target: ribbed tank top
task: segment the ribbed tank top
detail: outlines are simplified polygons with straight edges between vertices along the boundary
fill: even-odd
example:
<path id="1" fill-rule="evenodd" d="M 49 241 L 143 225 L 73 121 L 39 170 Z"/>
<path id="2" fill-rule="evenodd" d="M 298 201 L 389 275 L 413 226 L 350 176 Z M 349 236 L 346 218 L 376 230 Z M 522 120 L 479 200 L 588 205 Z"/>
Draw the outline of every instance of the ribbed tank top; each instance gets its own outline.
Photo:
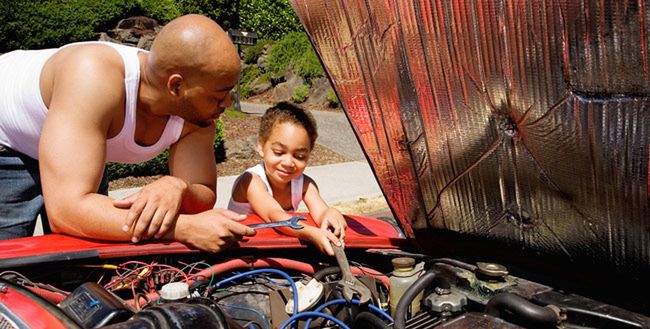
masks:
<path id="1" fill-rule="evenodd" d="M 291 180 L 291 197 L 292 209 L 286 211 L 292 212 L 296 211 L 302 201 L 303 195 L 303 190 L 304 174 L 301 174 L 300 176 Z M 232 191 L 228 206 L 228 209 L 241 214 L 253 213 L 251 206 L 248 202 L 237 202 L 232 197 Z M 248 169 L 245 171 L 256 175 L 261 178 L 270 194 L 273 195 L 273 192 L 267 178 L 263 164 L 261 163 Z M 237 183 L 233 184 L 233 190 Z"/>
<path id="2" fill-rule="evenodd" d="M 107 140 L 106 161 L 125 163 L 139 163 L 153 158 L 180 138 L 184 122 L 182 118 L 175 116 L 170 117 L 162 135 L 155 144 L 148 146 L 138 145 L 135 141 L 135 125 L 140 73 L 138 54 L 142 49 L 112 43 L 94 42 L 73 43 L 57 49 L 31 50 L 17 50 L 0 56 L 0 68 L 3 78 L 0 82 L 0 144 L 27 155 L 38 160 L 38 145 L 41 132 L 48 111 L 42 99 L 39 82 L 42 69 L 47 60 L 59 50 L 65 47 L 83 44 L 101 44 L 109 46 L 119 53 L 125 65 L 125 76 L 124 80 L 126 95 L 124 124 L 120 132 L 114 137 Z"/>

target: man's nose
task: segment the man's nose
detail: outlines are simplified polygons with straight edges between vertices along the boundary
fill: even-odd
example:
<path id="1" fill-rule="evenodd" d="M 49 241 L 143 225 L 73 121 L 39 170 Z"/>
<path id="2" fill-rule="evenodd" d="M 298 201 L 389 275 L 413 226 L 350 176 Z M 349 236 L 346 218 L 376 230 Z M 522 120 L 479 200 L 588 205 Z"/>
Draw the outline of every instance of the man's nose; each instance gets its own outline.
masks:
<path id="1" fill-rule="evenodd" d="M 220 104 L 220 106 L 222 106 L 224 108 L 230 107 L 232 104 L 232 99 L 230 93 L 228 93 L 223 99 Z"/>

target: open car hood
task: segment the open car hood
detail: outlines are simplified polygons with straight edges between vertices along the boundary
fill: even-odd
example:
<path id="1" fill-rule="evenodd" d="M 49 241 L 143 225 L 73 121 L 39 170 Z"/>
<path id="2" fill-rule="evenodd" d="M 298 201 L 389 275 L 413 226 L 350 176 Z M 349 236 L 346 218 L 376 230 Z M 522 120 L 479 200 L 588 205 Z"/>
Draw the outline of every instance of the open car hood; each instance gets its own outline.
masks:
<path id="1" fill-rule="evenodd" d="M 544 258 L 544 266 L 571 264 L 643 278 L 650 274 L 649 148 L 650 132 L 650 66 L 648 12 L 639 2 L 599 1 L 364 1 L 291 0 L 324 65 L 391 208 L 409 237 L 417 238 L 421 247 L 433 254 L 442 247 L 474 254 L 489 253 L 494 260 L 514 254 Z M 501 247 L 502 253 L 491 252 L 485 246 Z"/>

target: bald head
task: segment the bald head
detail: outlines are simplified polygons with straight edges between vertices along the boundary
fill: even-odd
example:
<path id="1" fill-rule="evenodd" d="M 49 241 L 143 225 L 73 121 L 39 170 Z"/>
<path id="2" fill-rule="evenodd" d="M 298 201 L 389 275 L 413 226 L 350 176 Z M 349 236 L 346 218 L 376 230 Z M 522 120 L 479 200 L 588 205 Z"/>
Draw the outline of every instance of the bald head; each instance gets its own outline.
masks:
<path id="1" fill-rule="evenodd" d="M 216 79 L 228 78 L 234 73 L 239 74 L 240 64 L 238 52 L 225 31 L 214 21 L 204 16 L 192 14 L 179 17 L 166 24 L 154 40 L 148 59 L 148 66 L 154 76 L 164 79 L 171 74 L 178 73 L 187 78 L 197 75 L 209 75 Z"/>

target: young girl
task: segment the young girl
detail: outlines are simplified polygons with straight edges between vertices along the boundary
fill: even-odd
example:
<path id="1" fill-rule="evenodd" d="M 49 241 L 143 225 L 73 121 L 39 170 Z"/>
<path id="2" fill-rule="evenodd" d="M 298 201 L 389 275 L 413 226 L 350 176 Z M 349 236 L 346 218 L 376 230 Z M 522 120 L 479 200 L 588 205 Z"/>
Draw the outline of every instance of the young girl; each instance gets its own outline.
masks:
<path id="1" fill-rule="evenodd" d="M 333 252 L 330 241 L 340 247 L 345 236 L 346 222 L 339 211 L 328 206 L 321 197 L 314 181 L 303 173 L 306 167 L 317 136 L 316 123 L 311 115 L 293 104 L 282 102 L 266 111 L 261 120 L 258 139 L 258 152 L 262 158 L 261 163 L 247 170 L 235 180 L 228 208 L 239 213 L 255 213 L 267 222 L 285 220 L 293 217 L 287 213 L 296 211 L 301 201 L 305 203 L 312 217 L 321 228 L 306 225 L 303 229 L 297 230 L 281 228 L 282 232 L 295 236 L 302 240 L 310 242 L 323 252 L 333 256 Z"/>

